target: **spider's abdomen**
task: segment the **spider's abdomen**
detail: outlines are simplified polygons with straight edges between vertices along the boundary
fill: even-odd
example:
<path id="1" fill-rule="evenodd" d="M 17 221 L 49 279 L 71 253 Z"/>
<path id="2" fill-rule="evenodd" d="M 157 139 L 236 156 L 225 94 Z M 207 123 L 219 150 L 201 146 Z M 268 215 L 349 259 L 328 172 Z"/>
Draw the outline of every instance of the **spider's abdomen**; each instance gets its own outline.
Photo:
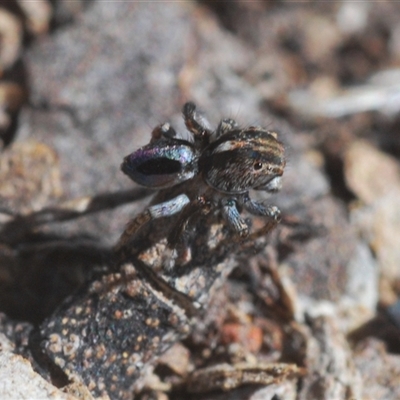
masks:
<path id="1" fill-rule="evenodd" d="M 188 142 L 177 140 L 173 141 L 162 139 L 141 148 L 125 157 L 120 169 L 135 182 L 143 186 L 151 188 L 163 188 L 170 187 L 194 177 L 198 172 L 197 162 L 198 158 L 196 150 Z"/>
<path id="2" fill-rule="evenodd" d="M 226 133 L 207 147 L 199 160 L 200 169 L 207 184 L 219 191 L 226 193 L 243 193 L 251 189 L 270 191 L 277 191 L 280 187 L 280 180 L 285 166 L 284 145 L 276 139 L 276 134 L 270 132 L 258 127 L 250 127 L 243 130 L 236 130 Z"/>

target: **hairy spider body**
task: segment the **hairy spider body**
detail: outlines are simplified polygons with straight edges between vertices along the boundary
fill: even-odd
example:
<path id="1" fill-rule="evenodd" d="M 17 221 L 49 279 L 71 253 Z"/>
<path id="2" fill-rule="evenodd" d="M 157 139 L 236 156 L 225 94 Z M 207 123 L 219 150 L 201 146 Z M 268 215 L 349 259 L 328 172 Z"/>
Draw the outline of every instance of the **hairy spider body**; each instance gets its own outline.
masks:
<path id="1" fill-rule="evenodd" d="M 242 130 L 233 119 L 223 119 L 215 130 L 211 130 L 208 123 L 196 110 L 196 106 L 189 101 L 183 107 L 183 115 L 186 127 L 193 136 L 188 140 L 183 140 L 167 122 L 153 129 L 151 143 L 125 157 L 121 167 L 122 171 L 138 184 L 156 189 L 173 187 L 184 182 L 180 187 L 183 192 L 168 200 L 151 206 L 129 223 L 116 248 L 118 250 L 124 246 L 144 224 L 154 219 L 171 216 L 181 212 L 182 216 L 178 220 L 176 228 L 171 235 L 178 240 L 191 216 L 203 208 L 218 208 L 229 226 L 241 237 L 246 237 L 249 233 L 248 224 L 239 216 L 242 208 L 254 215 L 265 216 L 278 222 L 281 213 L 277 207 L 262 204 L 250 199 L 249 189 L 265 191 L 271 193 L 278 191 L 281 186 L 281 177 L 285 168 L 284 146 L 277 138 L 277 134 L 261 127 L 251 126 Z"/>
<path id="2" fill-rule="evenodd" d="M 123 172 L 129 176 L 137 183 L 143 186 L 147 187 L 160 189 L 173 186 L 179 183 L 193 178 L 198 172 L 198 155 L 196 149 L 189 143 L 179 139 L 161 138 L 155 142 L 148 144 L 127 157 L 121 167 Z"/>

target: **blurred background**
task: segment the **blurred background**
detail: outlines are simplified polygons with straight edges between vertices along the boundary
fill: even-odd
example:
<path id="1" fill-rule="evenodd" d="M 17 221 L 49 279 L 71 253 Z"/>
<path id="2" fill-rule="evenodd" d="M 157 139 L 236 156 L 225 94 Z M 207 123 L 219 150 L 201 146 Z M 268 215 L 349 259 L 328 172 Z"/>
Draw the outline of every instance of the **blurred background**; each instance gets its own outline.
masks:
<path id="1" fill-rule="evenodd" d="M 87 265 L 101 265 L 127 222 L 147 202 L 129 203 L 130 195 L 78 219 L 50 224 L 46 217 L 27 219 L 18 225 L 13 222 L 72 200 L 131 190 L 135 185 L 118 170 L 123 157 L 148 142 L 153 126 L 169 120 L 179 131 L 184 129 L 180 114 L 184 101 L 193 100 L 214 125 L 227 116 L 236 119 L 240 125 L 262 125 L 278 132 L 286 147 L 288 160 L 282 192 L 272 199 L 284 213 L 313 226 L 323 227 L 323 234 L 289 236 L 279 240 L 275 256 L 279 271 L 291 284 L 294 317 L 302 324 L 305 315 L 334 317 L 357 368 L 358 389 L 364 399 L 395 399 L 400 397 L 400 308 L 398 304 L 400 285 L 400 4 L 392 1 L 366 2 L 342 1 L 307 2 L 275 1 L 139 1 L 121 2 L 50 0 L 0 0 L 0 309 L 11 317 L 33 322 L 41 321 L 81 280 Z M 55 284 L 54 268 L 63 284 Z M 83 203 L 75 201 L 75 211 Z"/>

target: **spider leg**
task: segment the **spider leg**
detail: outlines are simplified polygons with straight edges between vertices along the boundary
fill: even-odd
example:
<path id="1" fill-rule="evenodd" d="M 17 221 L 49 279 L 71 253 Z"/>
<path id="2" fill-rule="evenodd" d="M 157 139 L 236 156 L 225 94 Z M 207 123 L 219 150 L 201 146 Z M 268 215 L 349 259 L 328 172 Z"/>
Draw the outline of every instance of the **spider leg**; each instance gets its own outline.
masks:
<path id="1" fill-rule="evenodd" d="M 174 249 L 177 253 L 178 263 L 185 264 L 190 258 L 190 248 L 188 247 L 188 243 L 189 237 L 187 227 L 190 220 L 196 213 L 201 212 L 205 214 L 209 212 L 211 208 L 211 204 L 207 202 L 204 196 L 200 196 L 186 206 L 179 216 L 178 221 L 174 225 L 168 237 L 168 245 L 170 249 Z"/>
<path id="2" fill-rule="evenodd" d="M 246 232 L 244 230 L 245 235 L 240 235 L 240 231 L 238 229 L 239 234 L 239 238 L 231 238 L 226 239 L 219 244 L 218 247 L 232 244 L 232 240 L 235 242 L 239 242 L 243 249 L 250 248 L 254 245 L 254 241 L 261 237 L 266 236 L 272 231 L 273 231 L 280 221 L 280 212 L 278 208 L 273 206 L 269 207 L 265 207 L 261 204 L 256 202 L 252 202 L 251 209 L 254 213 L 256 215 L 266 216 L 269 217 L 266 222 L 265 225 L 256 231 L 248 235 L 248 227 Z M 240 216 L 236 206 L 229 209 L 231 214 L 227 217 L 224 217 L 230 226 L 232 222 L 241 220 L 243 224 L 247 224 L 240 218 Z M 233 227 L 236 231 L 235 225 Z M 261 209 L 263 211 L 261 214 Z M 224 213 L 224 209 L 222 212 Z"/>
<path id="3" fill-rule="evenodd" d="M 228 118 L 226 119 L 221 120 L 216 130 L 215 135 L 215 139 L 219 138 L 221 136 L 226 133 L 231 131 L 238 127 L 238 125 L 236 121 L 232 119 Z"/>
<path id="4" fill-rule="evenodd" d="M 271 232 L 277 225 L 281 219 L 281 213 L 278 207 L 271 205 L 265 205 L 253 200 L 246 194 L 243 199 L 243 207 L 250 213 L 257 216 L 264 216 L 268 218 L 268 219 L 264 226 L 257 231 L 252 233 L 246 238 L 248 242 L 252 241 Z"/>
<path id="5" fill-rule="evenodd" d="M 207 120 L 201 115 L 197 112 L 195 103 L 188 102 L 184 104 L 182 111 L 184 119 L 185 124 L 187 128 L 194 136 L 195 142 L 199 141 L 202 143 L 208 144 L 212 131 Z"/>
<path id="6" fill-rule="evenodd" d="M 143 226 L 152 220 L 165 217 L 171 216 L 181 211 L 190 201 L 188 197 L 184 193 L 172 199 L 162 203 L 151 206 L 137 216 L 128 223 L 124 231 L 119 240 L 114 248 L 116 252 L 120 252 L 131 239 L 140 229 Z"/>
<path id="7" fill-rule="evenodd" d="M 247 211 L 253 215 L 260 216 L 265 216 L 270 218 L 279 222 L 280 220 L 280 211 L 278 207 L 271 205 L 265 205 L 256 201 L 252 200 L 247 194 L 243 200 L 243 206 Z"/>
<path id="8" fill-rule="evenodd" d="M 251 244 L 257 239 L 263 236 L 267 235 L 278 225 L 279 221 L 280 220 L 274 219 L 268 219 L 264 226 L 262 227 L 258 230 L 252 233 L 246 238 L 246 242 Z"/>
<path id="9" fill-rule="evenodd" d="M 241 217 L 237 207 L 236 201 L 232 199 L 223 199 L 221 202 L 221 211 L 224 218 L 228 224 L 234 231 L 238 233 L 240 237 L 244 238 L 248 236 L 249 232 L 249 228 L 246 222 Z"/>
<path id="10" fill-rule="evenodd" d="M 154 128 L 151 134 L 151 139 L 150 143 L 152 143 L 162 138 L 172 139 L 177 137 L 177 133 L 173 127 L 168 123 L 164 123 Z"/>

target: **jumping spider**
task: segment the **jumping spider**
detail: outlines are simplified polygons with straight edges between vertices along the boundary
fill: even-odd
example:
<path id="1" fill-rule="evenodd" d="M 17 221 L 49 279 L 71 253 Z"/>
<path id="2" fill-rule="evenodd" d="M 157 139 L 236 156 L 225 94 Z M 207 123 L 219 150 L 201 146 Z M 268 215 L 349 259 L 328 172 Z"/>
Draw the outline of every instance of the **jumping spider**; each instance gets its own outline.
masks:
<path id="1" fill-rule="evenodd" d="M 266 217 L 276 223 L 280 218 L 280 211 L 276 206 L 266 205 L 251 199 L 249 195 L 249 189 L 260 190 L 273 193 L 281 189 L 281 177 L 285 168 L 284 147 L 277 139 L 277 134 L 257 126 L 242 128 L 232 119 L 222 119 L 215 131 L 211 129 L 206 119 L 197 112 L 195 104 L 189 101 L 183 107 L 183 118 L 190 135 L 190 139 L 185 139 L 172 128 L 169 123 L 160 124 L 152 132 L 150 143 L 125 157 L 121 167 L 122 171 L 138 184 L 149 188 L 162 189 L 176 187 L 179 194 L 174 193 L 173 198 L 151 206 L 130 222 L 116 247 L 117 251 L 124 247 L 146 223 L 152 220 L 181 213 L 168 239 L 169 247 L 176 248 L 184 233 L 188 222 L 193 215 L 200 210 L 207 212 L 218 208 L 230 228 L 242 238 L 249 237 L 249 226 L 240 214 L 242 207 L 253 215 Z"/>

